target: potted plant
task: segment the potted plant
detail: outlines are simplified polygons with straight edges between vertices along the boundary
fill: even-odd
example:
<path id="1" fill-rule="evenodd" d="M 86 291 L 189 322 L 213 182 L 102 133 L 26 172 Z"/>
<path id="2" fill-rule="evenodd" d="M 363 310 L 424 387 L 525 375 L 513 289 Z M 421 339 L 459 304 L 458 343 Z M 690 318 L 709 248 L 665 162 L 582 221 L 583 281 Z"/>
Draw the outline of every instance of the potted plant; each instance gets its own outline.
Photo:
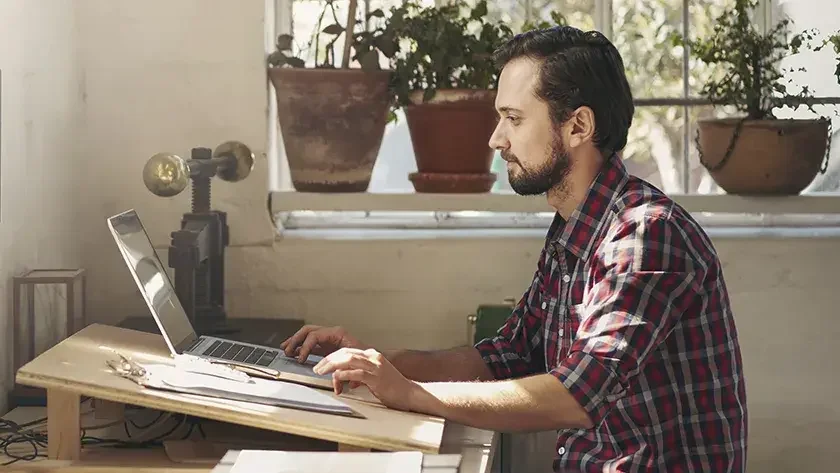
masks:
<path id="1" fill-rule="evenodd" d="M 836 55 L 837 64 L 835 70 L 835 77 L 840 85 L 840 31 L 839 31 L 828 37 L 826 41 L 823 46 L 831 44 Z"/>
<path id="2" fill-rule="evenodd" d="M 292 35 L 278 35 L 276 49 L 268 58 L 268 75 L 276 92 L 279 122 L 294 189 L 306 192 L 363 192 L 367 190 L 375 162 L 379 152 L 393 96 L 389 88 L 391 71 L 380 69 L 380 54 L 390 58 L 396 50 L 392 32 L 381 9 L 371 12 L 367 20 L 380 23 L 371 31 L 358 31 L 358 25 L 368 23 L 357 20 L 357 0 L 350 0 L 345 25 L 339 24 L 333 0 L 325 0 L 324 8 L 319 17 L 314 35 L 308 46 L 314 50 L 315 67 L 306 67 L 305 61 L 295 51 Z M 322 28 L 323 19 L 328 14 L 336 21 Z M 341 64 L 336 65 L 336 47 L 342 47 Z M 351 67 L 351 61 L 358 63 L 361 67 Z"/>
<path id="3" fill-rule="evenodd" d="M 750 12 L 758 6 L 756 0 L 735 0 L 734 5 L 724 10 L 718 18 L 714 33 L 708 38 L 692 41 L 677 36 L 677 44 L 687 45 L 695 56 L 704 63 L 718 66 L 721 73 L 705 83 L 702 93 L 712 104 L 734 106 L 743 116 L 731 118 L 701 120 L 698 124 L 697 145 L 701 161 L 717 184 L 730 194 L 766 195 L 798 195 L 825 167 L 820 166 L 827 157 L 830 121 L 824 117 L 812 119 L 777 119 L 773 111 L 782 106 L 797 107 L 804 104 L 810 108 L 809 99 L 813 98 L 807 86 L 795 93 L 788 90 L 791 80 L 783 81 L 787 72 L 780 64 L 781 60 L 800 51 L 814 38 L 815 31 L 807 31 L 794 35 L 789 35 L 790 19 L 783 19 L 765 34 L 758 32 L 750 20 Z"/>
<path id="4" fill-rule="evenodd" d="M 395 107 L 404 109 L 417 165 L 417 172 L 410 174 L 409 178 L 418 192 L 488 192 L 497 178 L 490 171 L 494 152 L 487 144 L 497 122 L 494 104 L 498 74 L 492 61 L 492 52 L 511 36 L 511 30 L 504 24 L 487 21 L 487 1 L 481 0 L 471 8 L 463 1 L 436 7 L 423 7 L 411 1 L 391 10 L 393 30 L 400 47 L 391 62 L 394 71 L 392 85 L 395 97 Z"/>

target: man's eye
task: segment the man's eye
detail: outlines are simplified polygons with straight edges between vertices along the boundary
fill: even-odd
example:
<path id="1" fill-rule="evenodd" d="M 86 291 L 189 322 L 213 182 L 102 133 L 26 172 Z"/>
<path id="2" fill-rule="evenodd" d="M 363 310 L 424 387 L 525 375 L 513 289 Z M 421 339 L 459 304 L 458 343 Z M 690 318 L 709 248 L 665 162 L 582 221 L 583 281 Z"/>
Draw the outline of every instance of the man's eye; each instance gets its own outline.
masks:
<path id="1" fill-rule="evenodd" d="M 515 116 L 507 116 L 506 119 L 510 121 L 510 122 L 514 124 L 518 124 L 520 120 L 520 118 Z"/>

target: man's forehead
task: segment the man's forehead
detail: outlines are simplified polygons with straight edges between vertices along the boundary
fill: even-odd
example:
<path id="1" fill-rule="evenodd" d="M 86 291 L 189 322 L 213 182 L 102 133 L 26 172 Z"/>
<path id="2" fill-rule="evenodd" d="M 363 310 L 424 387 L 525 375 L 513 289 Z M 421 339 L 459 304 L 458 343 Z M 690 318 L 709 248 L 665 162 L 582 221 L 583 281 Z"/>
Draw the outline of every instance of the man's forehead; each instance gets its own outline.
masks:
<path id="1" fill-rule="evenodd" d="M 499 80 L 496 103 L 497 108 L 501 110 L 507 108 L 516 108 L 520 109 L 527 106 L 531 101 L 535 99 L 533 92 L 535 83 L 538 79 L 539 67 L 538 62 L 529 58 L 517 58 L 505 65 L 500 75 Z"/>

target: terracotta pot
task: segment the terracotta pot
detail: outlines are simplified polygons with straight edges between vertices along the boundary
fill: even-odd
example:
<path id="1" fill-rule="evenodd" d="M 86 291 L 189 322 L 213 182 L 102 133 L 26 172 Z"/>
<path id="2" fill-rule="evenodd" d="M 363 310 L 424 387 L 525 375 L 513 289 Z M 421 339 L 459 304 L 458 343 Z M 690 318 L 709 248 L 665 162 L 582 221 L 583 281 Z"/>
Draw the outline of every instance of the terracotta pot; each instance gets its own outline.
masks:
<path id="1" fill-rule="evenodd" d="M 746 195 L 797 195 L 811 183 L 821 169 L 828 145 L 828 121 L 820 119 L 814 120 L 745 120 L 734 118 L 702 120 L 698 123 L 699 127 L 698 147 L 702 164 L 708 169 L 711 176 L 727 193 Z M 728 156 L 727 151 L 737 130 L 738 135 Z"/>
<path id="2" fill-rule="evenodd" d="M 427 103 L 422 102 L 423 91 L 417 91 L 410 96 L 412 103 L 405 108 L 405 112 L 419 173 L 452 173 L 485 174 L 489 173 L 494 151 L 490 148 L 488 143 L 497 122 L 494 106 L 496 90 L 458 90 L 438 90 L 433 98 Z"/>
<path id="3" fill-rule="evenodd" d="M 294 188 L 304 192 L 363 192 L 367 190 L 373 168 L 381 146 L 392 96 L 389 92 L 390 71 L 376 71 L 285 68 L 269 68 L 268 73 L 276 92 L 280 127 Z"/>
<path id="4" fill-rule="evenodd" d="M 490 191 L 497 178 L 495 173 L 474 174 L 456 173 L 452 174 L 432 173 L 424 173 L 417 172 L 409 174 L 409 179 L 418 193 L 485 193 Z"/>

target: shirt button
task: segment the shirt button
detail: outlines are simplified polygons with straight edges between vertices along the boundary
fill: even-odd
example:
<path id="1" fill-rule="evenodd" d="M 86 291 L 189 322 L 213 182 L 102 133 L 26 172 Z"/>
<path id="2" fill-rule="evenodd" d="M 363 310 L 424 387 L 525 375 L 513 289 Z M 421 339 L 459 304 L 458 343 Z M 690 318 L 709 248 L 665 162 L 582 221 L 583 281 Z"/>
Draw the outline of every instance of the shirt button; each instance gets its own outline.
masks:
<path id="1" fill-rule="evenodd" d="M 546 309 L 547 305 L 547 303 L 546 302 L 542 302 L 541 307 L 544 311 Z"/>
<path id="2" fill-rule="evenodd" d="M 562 279 L 565 283 L 569 283 L 571 278 L 570 277 L 569 275 L 563 275 Z"/>
<path id="3" fill-rule="evenodd" d="M 564 455 L 566 451 L 565 447 L 561 446 L 558 450 L 558 454 L 560 455 Z"/>

